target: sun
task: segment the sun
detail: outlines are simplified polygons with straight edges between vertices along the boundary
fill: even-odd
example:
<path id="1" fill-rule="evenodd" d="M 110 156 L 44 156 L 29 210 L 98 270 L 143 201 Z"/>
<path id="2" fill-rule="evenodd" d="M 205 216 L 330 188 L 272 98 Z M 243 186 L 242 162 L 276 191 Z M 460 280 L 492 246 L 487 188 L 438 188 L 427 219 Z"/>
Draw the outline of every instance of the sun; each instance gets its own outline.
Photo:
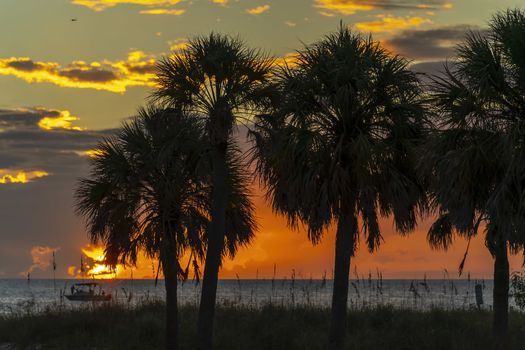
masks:
<path id="1" fill-rule="evenodd" d="M 83 268 L 85 276 L 97 279 L 110 279 L 114 278 L 118 275 L 119 271 L 123 270 L 123 266 L 119 265 L 112 267 L 104 263 L 105 259 L 104 248 L 100 246 L 87 245 L 81 249 L 83 253 L 87 258 L 84 264 Z"/>

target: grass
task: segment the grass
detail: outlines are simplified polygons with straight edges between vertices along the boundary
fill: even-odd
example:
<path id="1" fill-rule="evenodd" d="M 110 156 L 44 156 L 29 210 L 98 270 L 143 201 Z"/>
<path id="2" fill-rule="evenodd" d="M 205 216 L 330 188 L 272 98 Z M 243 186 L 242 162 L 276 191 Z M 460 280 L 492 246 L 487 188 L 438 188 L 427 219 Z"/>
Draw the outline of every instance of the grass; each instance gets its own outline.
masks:
<path id="1" fill-rule="evenodd" d="M 133 308 L 122 305 L 113 305 L 77 310 L 48 310 L 39 314 L 19 314 L 0 318 L 0 343 L 11 343 L 18 349 L 30 349 L 37 345 L 42 349 L 162 349 L 164 336 L 164 305 L 159 302 L 149 302 Z M 374 309 L 352 311 L 349 315 L 347 334 L 347 349 L 463 349 L 491 349 L 490 325 L 491 315 L 490 311 L 467 310 L 437 310 L 425 311 L 403 310 L 387 307 L 379 307 Z M 267 306 L 255 309 L 236 306 L 221 306 L 217 309 L 215 338 L 216 350 L 226 349 L 230 350 L 243 349 L 262 350 L 325 349 L 329 319 L 329 310 L 311 307 L 298 307 L 292 308 Z M 195 329 L 197 310 L 195 306 L 185 305 L 180 308 L 181 349 L 195 349 Z M 510 349 L 522 349 L 525 342 L 525 313 L 510 312 Z"/>

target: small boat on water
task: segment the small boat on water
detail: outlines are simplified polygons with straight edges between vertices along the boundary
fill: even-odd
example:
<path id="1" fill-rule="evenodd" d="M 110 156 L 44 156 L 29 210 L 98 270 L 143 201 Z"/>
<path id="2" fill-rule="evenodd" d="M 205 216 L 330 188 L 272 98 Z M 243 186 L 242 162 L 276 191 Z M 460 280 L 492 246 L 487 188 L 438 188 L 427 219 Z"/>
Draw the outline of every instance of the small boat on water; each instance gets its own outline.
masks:
<path id="1" fill-rule="evenodd" d="M 111 300 L 111 294 L 106 294 L 102 287 L 99 283 L 91 282 L 87 283 L 76 283 L 71 286 L 71 294 L 65 296 L 68 300 L 73 301 L 93 301 L 91 302 L 100 301 L 107 301 Z"/>

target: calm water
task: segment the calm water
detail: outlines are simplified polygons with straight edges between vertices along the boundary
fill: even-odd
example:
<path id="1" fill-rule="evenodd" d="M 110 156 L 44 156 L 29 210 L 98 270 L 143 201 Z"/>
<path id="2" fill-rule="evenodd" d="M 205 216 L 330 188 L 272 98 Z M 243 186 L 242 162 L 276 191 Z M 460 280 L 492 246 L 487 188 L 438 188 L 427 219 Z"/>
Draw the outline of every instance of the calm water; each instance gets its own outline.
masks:
<path id="1" fill-rule="evenodd" d="M 467 308 L 475 305 L 475 284 L 480 283 L 483 287 L 484 308 L 490 308 L 492 303 L 492 281 L 460 280 L 364 280 L 350 280 L 349 307 L 358 308 L 380 305 L 391 305 L 404 308 L 427 309 L 432 307 L 451 308 Z M 257 307 L 269 303 L 288 306 L 299 305 L 329 306 L 332 292 L 332 281 L 328 280 L 284 279 L 286 280 L 220 280 L 218 288 L 218 303 Z M 52 280 L 33 280 L 29 283 L 21 279 L 0 279 L 0 313 L 4 314 L 14 312 L 37 311 L 58 305 L 74 308 L 83 303 L 73 302 L 60 298 L 61 290 L 69 293 L 73 280 L 57 280 L 55 288 Z M 113 280 L 100 282 L 106 291 L 112 293 L 113 301 L 135 304 L 146 300 L 164 299 L 165 293 L 163 280 L 156 287 L 153 280 Z M 179 285 L 179 302 L 198 304 L 200 287 L 191 280 Z"/>

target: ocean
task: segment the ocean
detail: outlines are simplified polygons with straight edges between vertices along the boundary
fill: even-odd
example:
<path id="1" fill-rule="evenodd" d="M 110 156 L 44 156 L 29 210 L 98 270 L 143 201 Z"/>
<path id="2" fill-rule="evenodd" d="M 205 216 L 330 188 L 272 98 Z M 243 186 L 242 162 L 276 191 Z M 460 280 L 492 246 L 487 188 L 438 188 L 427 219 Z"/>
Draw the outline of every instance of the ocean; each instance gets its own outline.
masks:
<path id="1" fill-rule="evenodd" d="M 348 299 L 349 308 L 364 308 L 390 304 L 395 307 L 423 310 L 434 308 L 452 309 L 476 307 L 475 284 L 482 285 L 483 302 L 482 308 L 492 308 L 492 280 L 441 279 L 437 280 L 383 280 L 371 279 L 350 280 Z M 278 280 L 260 279 L 258 280 L 220 280 L 217 293 L 217 304 L 257 307 L 269 304 L 288 306 L 308 305 L 318 307 L 330 307 L 332 291 L 332 280 L 296 279 L 282 279 Z M 58 306 L 74 308 L 84 303 L 70 301 L 60 295 L 70 293 L 70 288 L 73 283 L 91 281 L 37 279 L 29 281 L 22 279 L 0 279 L 0 314 L 27 312 L 37 312 Z M 112 302 L 135 304 L 155 300 L 162 300 L 166 297 L 163 280 L 159 280 L 156 286 L 154 280 L 97 280 L 105 292 L 112 294 Z M 180 303 L 198 304 L 201 285 L 191 281 L 179 282 L 178 295 Z M 510 304 L 515 305 L 511 297 Z"/>

